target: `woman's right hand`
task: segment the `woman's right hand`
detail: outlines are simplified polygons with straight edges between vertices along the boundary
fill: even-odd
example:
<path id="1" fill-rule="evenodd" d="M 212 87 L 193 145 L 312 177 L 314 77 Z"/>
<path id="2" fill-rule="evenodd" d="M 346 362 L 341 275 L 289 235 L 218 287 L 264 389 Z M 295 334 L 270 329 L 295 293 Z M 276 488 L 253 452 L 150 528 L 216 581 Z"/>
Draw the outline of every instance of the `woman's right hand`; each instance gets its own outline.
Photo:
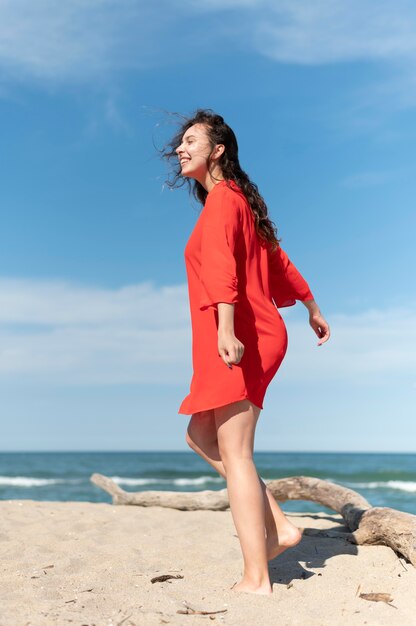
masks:
<path id="1" fill-rule="evenodd" d="M 319 340 L 317 346 L 321 345 L 327 341 L 330 337 L 330 329 L 328 324 L 322 315 L 318 312 L 316 313 L 311 313 L 309 317 L 309 322 L 312 328 L 320 340 Z"/>

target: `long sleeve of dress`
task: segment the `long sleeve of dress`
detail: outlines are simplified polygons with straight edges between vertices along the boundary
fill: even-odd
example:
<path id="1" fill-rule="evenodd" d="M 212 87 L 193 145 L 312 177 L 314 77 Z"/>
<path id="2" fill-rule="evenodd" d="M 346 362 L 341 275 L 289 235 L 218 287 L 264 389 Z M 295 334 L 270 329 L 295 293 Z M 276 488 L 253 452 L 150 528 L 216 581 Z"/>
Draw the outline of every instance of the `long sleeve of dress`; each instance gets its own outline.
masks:
<path id="1" fill-rule="evenodd" d="M 212 196 L 208 195 L 204 209 L 202 228 L 200 286 L 200 310 L 211 307 L 216 309 L 219 302 L 223 302 L 232 304 L 238 302 L 238 284 L 236 267 L 235 248 L 239 230 L 240 213 L 238 203 L 233 201 L 227 196 L 225 201 L 223 195 L 213 194 Z"/>
<path id="2" fill-rule="evenodd" d="M 284 251 L 280 246 L 272 252 L 269 248 L 268 254 L 269 276 L 269 282 L 271 294 L 277 308 L 295 305 L 297 300 L 303 301 L 313 299 L 314 297 L 306 281 Z"/>

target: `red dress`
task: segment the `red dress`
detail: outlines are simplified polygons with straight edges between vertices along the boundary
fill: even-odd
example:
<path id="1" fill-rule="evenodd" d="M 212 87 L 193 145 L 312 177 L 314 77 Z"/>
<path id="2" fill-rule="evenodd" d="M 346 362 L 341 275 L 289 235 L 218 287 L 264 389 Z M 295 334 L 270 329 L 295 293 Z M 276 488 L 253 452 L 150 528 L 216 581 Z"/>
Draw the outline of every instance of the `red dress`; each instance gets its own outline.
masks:
<path id="1" fill-rule="evenodd" d="M 299 300 L 314 299 L 308 284 L 280 247 L 272 253 L 268 243 L 261 240 L 256 233 L 253 213 L 244 195 L 234 182 L 220 181 L 209 193 L 184 251 L 188 285 L 192 330 L 192 350 L 193 372 L 189 393 L 181 403 L 178 413 L 189 414 L 222 406 L 243 399 L 248 399 L 262 410 L 266 389 L 281 364 L 287 350 L 287 334 L 284 322 L 276 307 L 292 306 Z M 234 303 L 234 332 L 245 348 L 241 362 L 228 368 L 218 353 L 218 313 L 217 306 L 219 302 Z"/>

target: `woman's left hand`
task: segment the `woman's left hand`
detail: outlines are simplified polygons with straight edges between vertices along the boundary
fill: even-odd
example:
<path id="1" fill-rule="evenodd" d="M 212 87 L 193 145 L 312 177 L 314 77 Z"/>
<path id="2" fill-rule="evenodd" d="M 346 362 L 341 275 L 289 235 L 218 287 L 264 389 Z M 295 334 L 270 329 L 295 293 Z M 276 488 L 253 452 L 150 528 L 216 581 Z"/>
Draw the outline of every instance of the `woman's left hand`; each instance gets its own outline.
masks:
<path id="1" fill-rule="evenodd" d="M 312 328 L 316 334 L 320 339 L 317 345 L 321 345 L 327 341 L 330 337 L 330 329 L 328 324 L 322 315 L 319 313 L 312 314 L 312 312 L 309 317 L 309 322 Z"/>
<path id="2" fill-rule="evenodd" d="M 244 351 L 244 346 L 237 338 L 233 332 L 229 331 L 228 332 L 218 331 L 218 351 L 219 355 L 227 366 L 231 369 L 233 364 L 237 364 L 241 361 Z"/>

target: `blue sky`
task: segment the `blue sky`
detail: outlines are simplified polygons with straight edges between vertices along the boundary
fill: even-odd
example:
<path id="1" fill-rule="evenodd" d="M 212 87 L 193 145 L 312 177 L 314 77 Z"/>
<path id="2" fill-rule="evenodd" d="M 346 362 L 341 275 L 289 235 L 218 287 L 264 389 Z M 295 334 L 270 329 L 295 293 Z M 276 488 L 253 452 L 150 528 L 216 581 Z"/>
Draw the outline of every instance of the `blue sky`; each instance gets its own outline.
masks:
<path id="1" fill-rule="evenodd" d="M 22 2 L 0 4 L 0 336 L 1 450 L 93 450 L 187 449 L 184 438 L 188 417 L 176 414 L 191 379 L 191 341 L 183 250 L 200 210 L 183 189 L 172 192 L 164 185 L 167 169 L 155 150 L 176 130 L 168 112 L 191 113 L 196 107 L 210 107 L 222 114 L 238 135 L 241 164 L 259 186 L 289 256 L 304 275 L 333 331 L 331 341 L 319 348 L 302 304 L 282 311 L 289 331 L 289 351 L 268 391 L 256 434 L 257 450 L 415 451 L 416 323 L 414 282 L 416 85 L 416 9 L 411 2 L 329 1 L 238 0 L 195 2 L 88 0 Z"/>

